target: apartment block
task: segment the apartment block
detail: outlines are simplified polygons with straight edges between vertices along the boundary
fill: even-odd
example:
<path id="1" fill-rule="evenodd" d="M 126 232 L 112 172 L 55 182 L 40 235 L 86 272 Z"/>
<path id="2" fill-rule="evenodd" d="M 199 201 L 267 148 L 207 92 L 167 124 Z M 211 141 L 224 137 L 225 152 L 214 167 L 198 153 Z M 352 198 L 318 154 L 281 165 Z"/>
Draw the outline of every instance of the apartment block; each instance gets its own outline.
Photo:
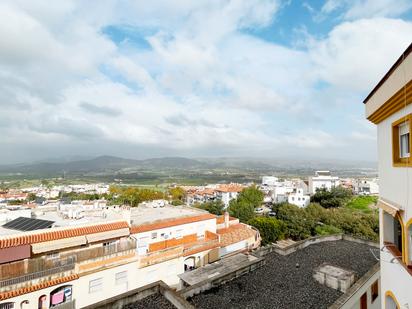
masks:
<path id="1" fill-rule="evenodd" d="M 242 224 L 235 218 L 226 215 L 218 217 L 198 209 L 184 206 L 176 206 L 152 207 L 147 205 L 135 208 L 121 207 L 101 211 L 101 216 L 85 217 L 78 219 L 63 217 L 55 221 L 47 219 L 60 217 L 60 212 L 45 213 L 37 218 L 20 217 L 0 225 L 0 309 L 27 308 L 54 308 L 58 309 L 81 308 L 151 283 L 160 280 L 172 287 L 180 287 L 180 274 L 216 261 L 225 256 L 254 249 L 260 245 L 260 237 L 258 232 L 250 226 Z"/>
<path id="2" fill-rule="evenodd" d="M 379 173 L 379 192 L 380 222 L 381 270 L 382 282 L 381 287 L 382 303 L 385 308 L 412 308 L 412 173 L 412 161 L 410 149 L 412 142 L 411 134 L 412 126 L 412 44 L 411 44 L 367 97 L 364 101 L 367 119 L 377 125 L 378 163 Z"/>

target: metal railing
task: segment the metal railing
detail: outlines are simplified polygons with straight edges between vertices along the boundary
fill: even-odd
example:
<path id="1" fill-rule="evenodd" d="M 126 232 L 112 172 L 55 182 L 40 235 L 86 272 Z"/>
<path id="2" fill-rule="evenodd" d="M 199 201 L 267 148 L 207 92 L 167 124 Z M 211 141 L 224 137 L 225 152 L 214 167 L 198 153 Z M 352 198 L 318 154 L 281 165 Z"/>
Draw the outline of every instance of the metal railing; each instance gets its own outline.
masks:
<path id="1" fill-rule="evenodd" d="M 74 309 L 76 308 L 75 304 L 75 300 L 70 300 L 72 301 L 67 301 L 63 303 L 56 305 L 55 305 L 49 308 L 56 309 Z"/>
<path id="2" fill-rule="evenodd" d="M 74 259 L 68 259 L 67 264 L 63 264 L 60 266 L 50 268 L 40 271 L 25 274 L 25 275 L 0 281 L 0 288 L 28 281 L 34 280 L 39 278 L 46 277 L 50 276 L 54 274 L 66 272 L 72 270 L 74 270 L 75 266 L 75 262 Z"/>
<path id="3" fill-rule="evenodd" d="M 126 242 L 116 243 L 116 244 L 98 247 L 88 249 L 80 250 L 76 252 L 71 252 L 70 254 L 75 257 L 77 264 L 88 260 L 98 259 L 99 258 L 116 254 L 122 254 L 128 252 L 132 250 L 136 250 L 137 245 L 135 240 L 129 240 Z"/>
<path id="4" fill-rule="evenodd" d="M 207 247 L 220 244 L 218 239 L 213 239 L 211 240 L 205 240 L 204 242 L 200 242 L 188 247 L 184 248 L 183 253 L 186 253 L 200 248 Z"/>

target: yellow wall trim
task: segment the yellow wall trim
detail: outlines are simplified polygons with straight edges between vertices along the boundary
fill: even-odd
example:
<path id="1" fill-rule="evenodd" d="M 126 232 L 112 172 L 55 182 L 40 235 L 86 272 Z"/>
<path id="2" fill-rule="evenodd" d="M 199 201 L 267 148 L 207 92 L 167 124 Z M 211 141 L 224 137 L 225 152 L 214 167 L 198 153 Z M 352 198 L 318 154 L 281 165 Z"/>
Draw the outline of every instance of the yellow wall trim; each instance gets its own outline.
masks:
<path id="1" fill-rule="evenodd" d="M 405 258 L 406 265 L 412 265 L 412 249 L 410 253 L 409 251 L 410 249 L 409 246 L 409 236 L 410 238 L 409 231 L 409 226 L 411 226 L 412 224 L 412 218 L 410 218 L 407 222 L 405 226 L 405 238 L 406 256 L 406 260 Z"/>
<path id="2" fill-rule="evenodd" d="M 399 303 L 392 291 L 389 290 L 385 292 L 385 308 L 387 307 L 386 304 L 386 297 L 388 297 L 388 296 L 393 299 L 397 307 L 397 309 L 400 309 L 401 308 Z"/>
<path id="3" fill-rule="evenodd" d="M 405 107 L 405 90 L 406 92 L 406 105 L 412 104 L 412 80 L 399 90 L 387 101 L 378 109 L 372 114 L 367 119 L 375 124 L 377 124 L 381 122 L 398 111 Z"/>

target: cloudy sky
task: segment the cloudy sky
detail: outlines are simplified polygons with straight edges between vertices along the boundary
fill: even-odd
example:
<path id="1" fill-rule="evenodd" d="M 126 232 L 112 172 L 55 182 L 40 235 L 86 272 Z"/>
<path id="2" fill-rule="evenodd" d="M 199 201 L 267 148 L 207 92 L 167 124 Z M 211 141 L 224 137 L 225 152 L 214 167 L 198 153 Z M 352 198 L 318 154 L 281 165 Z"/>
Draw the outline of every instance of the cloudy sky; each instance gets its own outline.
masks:
<path id="1" fill-rule="evenodd" d="M 376 129 L 365 120 L 362 100 L 409 44 L 412 38 L 412 0 L 328 0 L 318 1 L 244 0 L 212 1 L 208 0 L 140 1 L 37 1 L 3 0 L 0 6 L 0 164 L 37 160 L 52 157 L 114 155 L 135 158 L 162 156 L 214 157 L 222 156 L 301 157 L 376 160 Z"/>

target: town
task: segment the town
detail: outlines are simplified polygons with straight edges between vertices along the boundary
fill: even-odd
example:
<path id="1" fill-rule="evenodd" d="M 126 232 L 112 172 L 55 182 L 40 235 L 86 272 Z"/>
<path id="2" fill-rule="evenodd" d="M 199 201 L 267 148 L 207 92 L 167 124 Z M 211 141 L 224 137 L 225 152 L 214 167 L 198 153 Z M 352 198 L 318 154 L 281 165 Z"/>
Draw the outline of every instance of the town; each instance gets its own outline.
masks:
<path id="1" fill-rule="evenodd" d="M 262 256 L 266 254 L 267 246 L 275 246 L 281 252 L 297 248 L 314 237 L 320 242 L 332 240 L 337 243 L 345 233 L 345 242 L 354 240 L 369 262 L 358 270 L 362 276 L 375 267 L 376 259 L 368 250 L 379 256 L 379 252 L 371 243 L 377 239 L 377 234 L 354 230 L 344 230 L 312 217 L 313 227 L 301 225 L 306 216 L 303 212 L 324 209 L 326 218 L 328 206 L 356 213 L 360 216 L 359 222 L 370 216 L 377 218 L 376 202 L 379 191 L 378 179 L 341 179 L 326 171 L 318 171 L 306 180 L 263 175 L 261 183 L 244 183 L 210 184 L 201 186 L 171 185 L 164 192 L 151 189 L 100 183 L 90 184 L 52 185 L 44 183 L 37 186 L 10 189 L 0 193 L 1 294 L 2 301 L 12 299 L 5 308 L 12 308 L 12 304 L 35 304 L 40 308 L 65 308 L 93 306 L 127 292 L 161 282 L 185 295 L 194 296 L 192 302 L 197 304 L 199 300 L 191 288 L 210 280 L 210 276 L 217 280 L 224 274 L 263 267 Z M 340 298 L 326 293 L 323 301 L 329 305 Z M 255 197 L 255 201 L 247 205 L 253 208 L 249 212 L 238 206 Z M 302 209 L 301 218 L 293 218 L 294 207 Z M 350 259 L 344 244 L 341 254 Z M 348 205 L 353 205 L 364 209 L 351 210 Z M 340 205 L 325 205 L 336 200 Z M 353 282 L 354 278 L 345 289 L 339 288 L 344 293 Z M 376 270 L 371 276 L 377 280 Z M 323 250 L 330 250 L 325 243 Z M 331 276 L 337 271 L 332 267 Z"/>
<path id="2" fill-rule="evenodd" d="M 412 309 L 412 0 L 212 0 L 137 1 L 133 0 L 87 1 L 1 0 L 0 11 L 0 309 Z"/>

